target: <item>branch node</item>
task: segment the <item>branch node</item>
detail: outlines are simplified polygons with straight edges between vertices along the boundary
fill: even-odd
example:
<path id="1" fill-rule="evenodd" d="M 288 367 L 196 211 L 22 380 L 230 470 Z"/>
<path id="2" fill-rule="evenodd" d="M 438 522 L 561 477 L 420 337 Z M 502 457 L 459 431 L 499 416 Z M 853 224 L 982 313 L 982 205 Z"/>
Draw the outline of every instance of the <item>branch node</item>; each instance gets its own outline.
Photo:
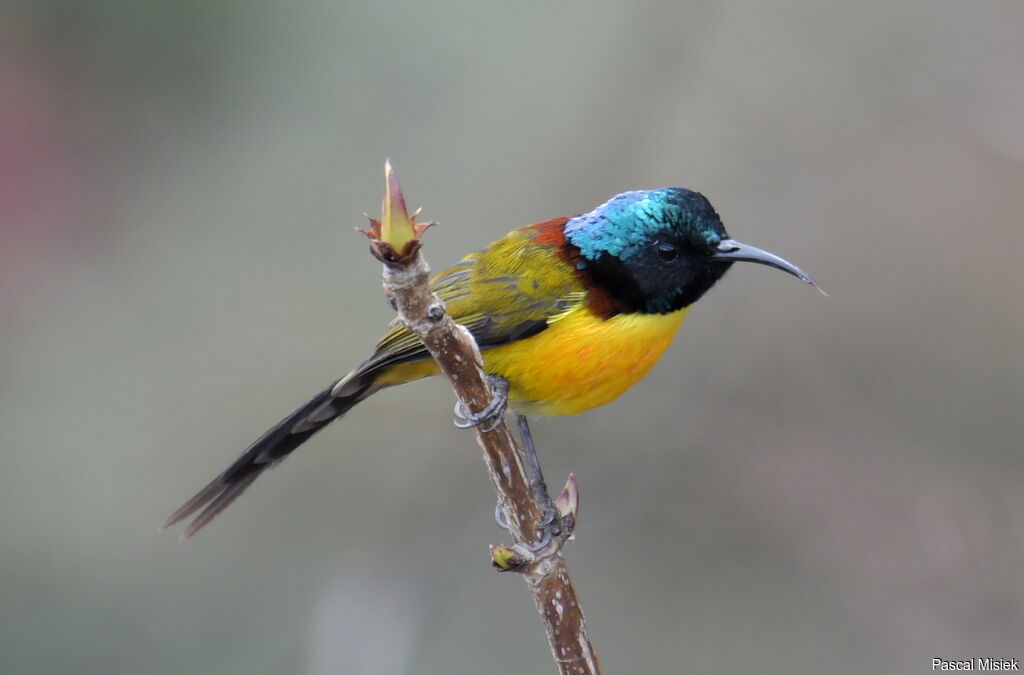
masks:
<path id="1" fill-rule="evenodd" d="M 430 304 L 427 310 L 427 317 L 435 323 L 441 321 L 445 315 L 445 308 L 443 304 L 439 302 Z"/>

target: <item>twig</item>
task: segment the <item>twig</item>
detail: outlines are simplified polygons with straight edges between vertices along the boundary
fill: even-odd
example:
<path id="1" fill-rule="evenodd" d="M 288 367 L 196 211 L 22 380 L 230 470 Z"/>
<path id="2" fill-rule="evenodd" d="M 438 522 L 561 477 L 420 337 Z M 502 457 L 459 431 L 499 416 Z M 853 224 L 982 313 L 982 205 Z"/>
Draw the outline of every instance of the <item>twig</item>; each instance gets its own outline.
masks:
<path id="1" fill-rule="evenodd" d="M 547 540 L 538 551 L 528 545 L 543 540 L 540 524 L 546 505 L 535 495 L 512 433 L 503 419 L 490 431 L 474 429 L 515 546 L 491 547 L 492 563 L 501 570 L 520 572 L 526 580 L 546 628 L 549 643 L 560 673 L 577 675 L 600 674 L 598 662 L 587 635 L 582 610 L 559 549 L 572 533 L 579 499 L 573 476 L 555 505 L 561 520 L 561 533 Z M 429 289 L 429 268 L 420 253 L 421 236 L 430 223 L 418 224 L 409 216 L 396 178 L 389 163 L 385 164 L 386 188 L 381 221 L 370 219 L 371 253 L 384 264 L 384 285 L 386 294 L 393 299 L 402 322 L 416 334 L 450 380 L 459 400 L 470 413 L 479 414 L 493 398 L 483 370 L 481 354 L 471 334 L 449 316 L 442 301 Z"/>

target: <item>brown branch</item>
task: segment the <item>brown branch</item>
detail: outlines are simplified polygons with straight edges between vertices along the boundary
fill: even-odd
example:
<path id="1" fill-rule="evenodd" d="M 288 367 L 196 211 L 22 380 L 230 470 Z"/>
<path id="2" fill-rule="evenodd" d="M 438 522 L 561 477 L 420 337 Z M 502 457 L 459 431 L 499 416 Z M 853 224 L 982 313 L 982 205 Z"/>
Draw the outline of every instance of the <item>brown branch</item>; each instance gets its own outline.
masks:
<path id="1" fill-rule="evenodd" d="M 492 547 L 492 560 L 497 568 L 523 574 L 545 625 L 549 643 L 560 673 L 577 675 L 600 674 L 600 669 L 586 630 L 583 614 L 560 551 L 575 523 L 577 496 L 573 476 L 555 505 L 562 520 L 561 532 L 539 550 L 530 549 L 529 542 L 541 542 L 543 534 L 538 525 L 545 511 L 546 491 L 532 487 L 515 439 L 503 418 L 493 430 L 483 431 L 479 425 L 474 429 L 514 543 L 514 547 Z M 486 408 L 493 395 L 483 372 L 481 354 L 471 334 L 449 316 L 442 301 L 429 289 L 429 268 L 420 252 L 420 238 L 427 225 L 415 223 L 415 216 L 409 217 L 396 178 L 387 162 L 385 198 L 381 222 L 371 219 L 371 252 L 384 264 L 384 292 L 393 299 L 402 322 L 418 336 L 450 381 L 463 406 L 476 415 Z"/>

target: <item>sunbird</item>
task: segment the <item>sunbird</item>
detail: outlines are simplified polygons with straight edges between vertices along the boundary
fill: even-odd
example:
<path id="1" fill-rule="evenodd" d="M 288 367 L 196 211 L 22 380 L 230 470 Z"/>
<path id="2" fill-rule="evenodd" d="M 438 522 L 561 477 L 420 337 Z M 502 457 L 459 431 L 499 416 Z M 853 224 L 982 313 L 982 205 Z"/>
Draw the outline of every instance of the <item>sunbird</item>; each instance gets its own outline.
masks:
<path id="1" fill-rule="evenodd" d="M 644 377 L 669 346 L 688 311 L 738 260 L 775 267 L 817 287 L 814 280 L 793 264 L 773 254 L 730 238 L 717 212 L 702 194 L 683 188 L 669 187 L 621 193 L 588 213 L 541 222 L 516 229 L 430 279 L 432 290 L 444 301 L 451 316 L 471 332 L 482 351 L 485 372 L 507 382 L 507 404 L 521 415 L 572 415 L 613 401 Z M 320 430 L 381 389 L 439 374 L 439 367 L 413 333 L 395 321 L 365 362 L 321 391 L 255 440 L 230 466 L 171 515 L 162 526 L 167 528 L 202 510 L 187 527 L 182 538 L 193 536 L 243 493 L 266 470 L 276 465 Z"/>

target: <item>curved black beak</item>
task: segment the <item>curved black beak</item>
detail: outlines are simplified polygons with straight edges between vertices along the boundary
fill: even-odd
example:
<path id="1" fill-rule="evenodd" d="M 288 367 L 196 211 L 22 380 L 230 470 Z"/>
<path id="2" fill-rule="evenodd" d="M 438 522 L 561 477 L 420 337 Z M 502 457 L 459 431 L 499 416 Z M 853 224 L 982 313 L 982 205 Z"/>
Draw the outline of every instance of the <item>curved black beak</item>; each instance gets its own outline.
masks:
<path id="1" fill-rule="evenodd" d="M 732 239 L 723 239 L 716 247 L 717 251 L 710 256 L 712 260 L 724 262 L 744 261 L 762 264 L 784 271 L 815 287 L 820 292 L 827 297 L 827 293 L 822 289 L 812 277 L 793 264 L 774 254 L 756 247 L 742 243 Z"/>

